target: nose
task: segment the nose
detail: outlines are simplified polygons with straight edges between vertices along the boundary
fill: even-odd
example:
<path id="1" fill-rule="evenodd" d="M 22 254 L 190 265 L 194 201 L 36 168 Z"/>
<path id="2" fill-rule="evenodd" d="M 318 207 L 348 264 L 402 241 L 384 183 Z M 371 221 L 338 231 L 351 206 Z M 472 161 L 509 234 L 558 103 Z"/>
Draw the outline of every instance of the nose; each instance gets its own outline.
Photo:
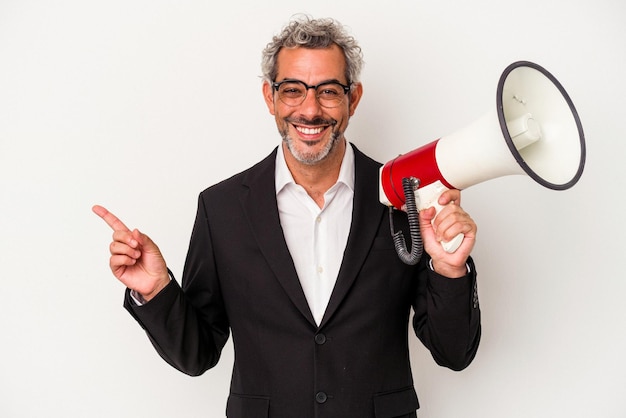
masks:
<path id="1" fill-rule="evenodd" d="M 299 109 L 301 114 L 308 116 L 318 115 L 322 113 L 322 107 L 317 99 L 317 90 L 313 87 L 308 87 L 306 95 L 304 101 L 300 105 Z"/>

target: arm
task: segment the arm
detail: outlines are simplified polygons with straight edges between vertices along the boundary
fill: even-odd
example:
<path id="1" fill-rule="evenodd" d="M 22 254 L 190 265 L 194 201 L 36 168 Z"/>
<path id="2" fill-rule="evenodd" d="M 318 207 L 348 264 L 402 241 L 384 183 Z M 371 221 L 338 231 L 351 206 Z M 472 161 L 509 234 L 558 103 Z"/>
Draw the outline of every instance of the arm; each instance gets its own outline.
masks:
<path id="1" fill-rule="evenodd" d="M 477 227 L 471 218 L 460 206 L 460 192 L 456 190 L 449 190 L 440 197 L 439 203 L 446 206 L 431 224 L 432 217 L 436 215 L 434 208 L 420 212 L 420 223 L 425 250 L 431 258 L 424 257 L 419 275 L 416 302 L 414 303 L 415 313 L 413 324 L 416 334 L 429 350 L 437 363 L 455 370 L 460 370 L 468 366 L 474 358 L 479 344 L 481 332 L 476 282 L 476 269 L 470 256 L 475 240 Z M 448 241 L 459 233 L 465 233 L 465 239 L 457 251 L 451 254 L 444 251 L 439 241 Z"/>
<path id="2" fill-rule="evenodd" d="M 130 231 L 119 219 L 102 207 L 96 205 L 93 210 L 114 230 L 113 241 L 110 246 L 111 255 L 110 266 L 113 273 L 127 288 L 124 306 L 145 330 L 159 355 L 172 366 L 189 375 L 199 375 L 216 364 L 229 334 L 228 326 L 223 309 L 219 292 L 212 294 L 203 310 L 193 305 L 175 280 L 170 280 L 165 262 L 158 248 L 149 237 L 136 230 Z M 137 306 L 130 294 L 131 290 L 137 292 L 141 297 L 143 305 Z"/>
<path id="3" fill-rule="evenodd" d="M 471 258 L 467 260 L 470 272 L 463 277 L 452 279 L 441 275 L 431 270 L 425 262 L 418 279 L 419 287 L 414 304 L 415 314 L 413 320 L 413 326 L 416 334 L 422 342 L 429 350 L 437 364 L 457 371 L 466 368 L 471 363 L 475 356 L 479 345 L 481 333 L 480 312 L 478 301 L 476 283 L 476 269 Z"/>

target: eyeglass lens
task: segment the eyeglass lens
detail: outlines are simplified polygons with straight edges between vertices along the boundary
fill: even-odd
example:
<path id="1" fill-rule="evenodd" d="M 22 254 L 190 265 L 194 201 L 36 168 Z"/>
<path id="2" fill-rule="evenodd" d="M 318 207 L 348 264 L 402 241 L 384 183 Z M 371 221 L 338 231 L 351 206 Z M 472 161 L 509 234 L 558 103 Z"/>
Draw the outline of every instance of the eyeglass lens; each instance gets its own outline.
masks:
<path id="1" fill-rule="evenodd" d="M 334 82 L 325 83 L 317 86 L 307 86 L 304 82 L 298 81 L 287 81 L 278 84 L 278 94 L 281 101 L 290 106 L 296 106 L 301 104 L 305 99 L 309 89 L 314 88 L 317 99 L 320 104 L 325 107 L 336 107 L 341 104 L 346 93 L 344 88 L 341 84 Z"/>

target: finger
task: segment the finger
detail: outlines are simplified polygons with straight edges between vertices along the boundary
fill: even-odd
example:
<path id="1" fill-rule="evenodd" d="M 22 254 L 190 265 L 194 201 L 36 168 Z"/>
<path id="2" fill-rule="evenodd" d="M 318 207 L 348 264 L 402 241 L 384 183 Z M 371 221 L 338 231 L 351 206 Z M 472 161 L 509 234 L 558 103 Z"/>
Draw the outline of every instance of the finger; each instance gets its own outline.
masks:
<path id="1" fill-rule="evenodd" d="M 435 221 L 436 225 L 437 237 L 442 240 L 447 241 L 452 239 L 461 233 L 472 236 L 475 235 L 475 225 L 471 217 L 467 213 L 458 211 L 444 213 L 443 210 L 439 217 Z"/>
<path id="2" fill-rule="evenodd" d="M 421 221 L 430 223 L 435 217 L 436 215 L 436 210 L 434 207 L 430 207 L 419 211 L 419 216 Z"/>
<path id="3" fill-rule="evenodd" d="M 443 206 L 444 206 L 450 203 L 453 203 L 457 205 L 460 205 L 461 196 L 461 192 L 459 190 L 455 189 L 450 189 L 442 193 L 438 200 L 438 203 Z"/>
<path id="4" fill-rule="evenodd" d="M 134 247 L 142 250 L 143 252 L 160 253 L 160 251 L 155 243 L 151 239 L 149 236 L 141 232 L 137 229 L 134 229 L 131 234 L 132 238 L 130 245 Z"/>
<path id="5" fill-rule="evenodd" d="M 136 236 L 133 232 L 126 230 L 115 230 L 112 237 L 114 241 L 122 243 L 130 247 L 135 248 L 139 248 L 139 243 Z"/>
<path id="6" fill-rule="evenodd" d="M 131 247 L 120 242 L 115 241 L 110 244 L 110 251 L 111 255 L 125 255 L 133 259 L 137 259 L 141 257 L 141 251 L 137 249 Z"/>
<path id="7" fill-rule="evenodd" d="M 437 233 L 437 239 L 444 239 L 444 233 L 447 229 L 461 218 L 462 214 L 462 209 L 452 203 L 449 203 L 442 208 L 433 221 L 434 227 Z"/>
<path id="8" fill-rule="evenodd" d="M 113 272 L 117 275 L 118 271 L 119 272 L 123 273 L 124 269 L 131 266 L 135 265 L 137 262 L 137 260 L 131 257 L 124 255 L 114 255 L 110 257 L 110 267 Z"/>
<path id="9" fill-rule="evenodd" d="M 105 208 L 96 204 L 91 210 L 100 217 L 115 231 L 131 231 L 128 227 L 114 215 Z"/>
<path id="10" fill-rule="evenodd" d="M 421 233 L 423 238 L 427 236 L 434 236 L 435 232 L 434 230 L 434 226 L 432 222 L 436 214 L 435 208 L 432 207 L 427 209 L 420 211 L 419 216 L 419 220 Z"/>

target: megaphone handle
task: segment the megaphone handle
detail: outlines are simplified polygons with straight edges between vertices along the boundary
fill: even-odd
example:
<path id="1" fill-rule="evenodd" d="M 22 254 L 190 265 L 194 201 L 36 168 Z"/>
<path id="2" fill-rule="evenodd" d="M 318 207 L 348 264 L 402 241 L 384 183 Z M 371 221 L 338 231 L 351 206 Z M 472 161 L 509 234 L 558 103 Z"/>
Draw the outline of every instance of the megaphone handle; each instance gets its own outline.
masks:
<path id="1" fill-rule="evenodd" d="M 449 189 L 439 181 L 437 181 L 426 186 L 418 188 L 415 192 L 416 205 L 420 211 L 431 207 L 435 207 L 437 216 L 443 208 L 438 202 L 440 195 Z M 449 253 L 454 253 L 460 246 L 464 238 L 464 234 L 460 233 L 451 240 L 449 241 L 441 241 L 441 244 L 444 250 Z"/>
<path id="2" fill-rule="evenodd" d="M 464 235 L 465 234 L 461 233 L 456 236 L 450 241 L 441 241 L 441 244 L 444 250 L 449 253 L 454 253 L 460 246 L 464 239 Z"/>

